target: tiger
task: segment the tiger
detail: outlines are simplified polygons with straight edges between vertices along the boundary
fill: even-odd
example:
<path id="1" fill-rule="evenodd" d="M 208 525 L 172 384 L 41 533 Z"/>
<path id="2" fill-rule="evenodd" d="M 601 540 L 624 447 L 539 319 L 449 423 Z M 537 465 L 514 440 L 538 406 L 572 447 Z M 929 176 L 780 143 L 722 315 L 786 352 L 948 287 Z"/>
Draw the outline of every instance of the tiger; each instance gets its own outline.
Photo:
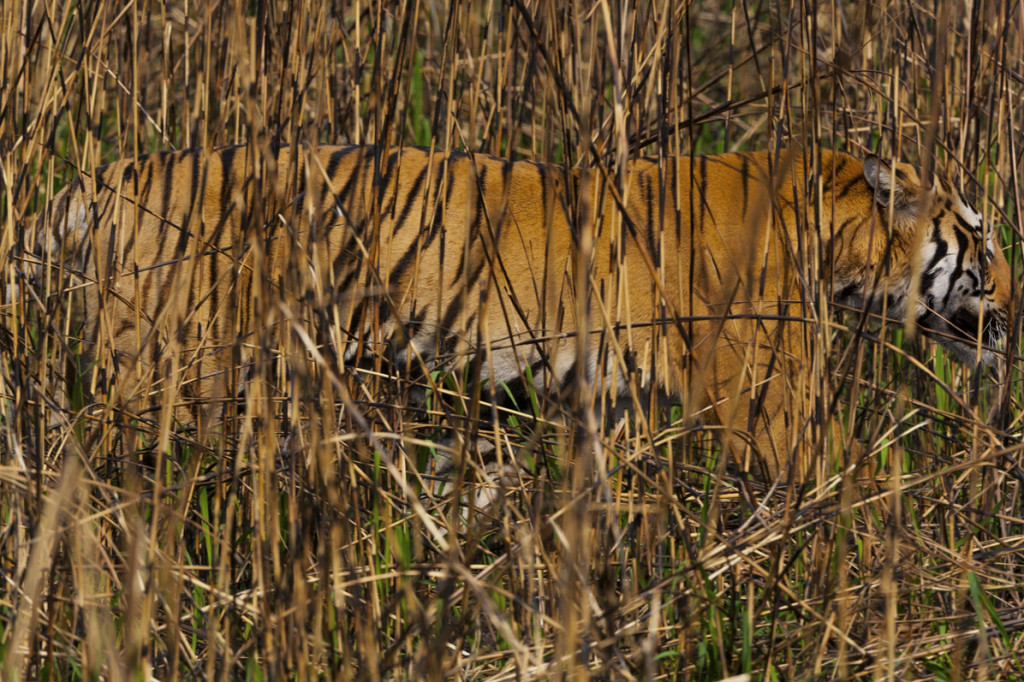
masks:
<path id="1" fill-rule="evenodd" d="M 156 153 L 113 163 L 77 177 L 52 200 L 45 219 L 46 261 L 69 271 L 80 294 L 81 346 L 87 365 L 106 354 L 124 401 L 153 402 L 157 387 L 136 378 L 181 372 L 188 400 L 212 404 L 239 391 L 230 369 L 250 363 L 269 321 L 251 316 L 255 295 L 279 295 L 281 311 L 298 301 L 311 304 L 331 331 L 314 342 L 349 363 L 384 347 L 398 361 L 445 370 L 482 358 L 481 378 L 494 385 L 524 379 L 556 395 L 582 380 L 618 398 L 663 393 L 684 406 L 687 415 L 723 429 L 723 448 L 734 466 L 762 480 L 802 480 L 810 474 L 822 436 L 807 413 L 808 334 L 828 322 L 819 315 L 836 306 L 910 322 L 966 364 L 999 366 L 1016 286 L 994 230 L 947 179 L 937 173 L 929 184 L 917 166 L 822 149 L 815 155 L 798 147 L 731 154 L 637 158 L 617 168 L 577 168 L 449 150 L 351 145 L 334 147 L 285 146 L 260 152 L 247 146 Z"/>

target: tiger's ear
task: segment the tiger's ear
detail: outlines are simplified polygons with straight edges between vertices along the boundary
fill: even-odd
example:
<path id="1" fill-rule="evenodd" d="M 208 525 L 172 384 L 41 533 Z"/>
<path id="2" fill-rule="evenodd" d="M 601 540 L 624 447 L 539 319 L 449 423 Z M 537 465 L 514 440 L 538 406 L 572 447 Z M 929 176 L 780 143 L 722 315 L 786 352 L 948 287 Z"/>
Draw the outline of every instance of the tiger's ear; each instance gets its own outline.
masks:
<path id="1" fill-rule="evenodd" d="M 863 161 L 863 173 L 865 179 L 874 192 L 877 203 L 884 208 L 888 207 L 891 199 L 895 209 L 900 210 L 908 207 L 916 196 L 917 192 L 898 178 L 895 178 L 890 166 L 876 155 L 870 155 Z"/>

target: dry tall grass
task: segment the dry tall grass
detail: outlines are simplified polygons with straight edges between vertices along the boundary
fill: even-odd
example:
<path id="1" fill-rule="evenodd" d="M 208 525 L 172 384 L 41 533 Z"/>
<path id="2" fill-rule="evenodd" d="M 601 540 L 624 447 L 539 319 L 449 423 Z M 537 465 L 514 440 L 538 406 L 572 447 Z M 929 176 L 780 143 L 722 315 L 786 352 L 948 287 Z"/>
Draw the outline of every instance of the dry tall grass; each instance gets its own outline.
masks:
<path id="1" fill-rule="evenodd" d="M 718 678 L 746 672 L 768 679 L 889 677 L 987 680 L 1024 672 L 1024 522 L 1019 327 L 1011 330 L 1012 365 L 1005 382 L 959 365 L 931 346 L 902 340 L 900 328 L 832 311 L 840 323 L 807 340 L 814 369 L 807 379 L 874 454 L 871 484 L 824 468 L 808 491 L 775 494 L 739 481 L 718 465 L 716 437 L 667 408 L 614 424 L 579 391 L 566 411 L 542 394 L 497 417 L 480 408 L 480 391 L 459 375 L 439 377 L 424 399 L 405 376 L 390 376 L 386 359 L 343 368 L 315 361 L 289 334 L 271 334 L 223 429 L 199 434 L 173 423 L 174 412 L 128 415 L 114 397 L 66 381 L 77 355 L 53 280 L 20 283 L 18 307 L 5 307 L 0 354 L 0 657 L 3 679 L 350 678 Z M 1024 82 L 1021 2 L 742 2 L 566 3 L 556 0 L 417 2 L 119 2 L 3 2 L 0 24 L 0 248 L 4 291 L 12 292 L 35 234 L 33 217 L 78 170 L 156 150 L 231 144 L 382 142 L 433 145 L 571 165 L 618 164 L 640 154 L 685 154 L 768 147 L 791 140 L 948 166 L 962 179 L 1020 267 L 1019 172 Z M 533 464 L 533 473 L 471 525 L 456 524 L 457 505 L 430 506 L 416 473 L 429 471 L 430 446 L 498 429 L 509 453 Z M 280 302 L 263 298 L 253 313 L 279 320 Z M 475 483 L 473 460 L 456 487 Z"/>

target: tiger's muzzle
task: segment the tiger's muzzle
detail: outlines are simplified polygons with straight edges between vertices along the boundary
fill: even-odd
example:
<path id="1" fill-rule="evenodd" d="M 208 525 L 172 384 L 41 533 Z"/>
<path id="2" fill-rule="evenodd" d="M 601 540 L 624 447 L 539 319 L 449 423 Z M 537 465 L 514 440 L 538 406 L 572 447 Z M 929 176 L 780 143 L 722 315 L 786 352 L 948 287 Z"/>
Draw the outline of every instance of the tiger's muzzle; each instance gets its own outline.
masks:
<path id="1" fill-rule="evenodd" d="M 917 324 L 928 336 L 934 339 L 953 353 L 956 358 L 969 365 L 982 365 L 997 366 L 1002 364 L 1003 342 L 1006 336 L 1008 324 L 1006 311 L 998 308 L 986 308 L 983 315 L 979 315 L 979 311 L 966 308 L 958 308 L 948 319 L 932 311 L 927 311 L 918 317 Z M 981 331 L 981 344 L 977 343 L 979 327 Z"/>

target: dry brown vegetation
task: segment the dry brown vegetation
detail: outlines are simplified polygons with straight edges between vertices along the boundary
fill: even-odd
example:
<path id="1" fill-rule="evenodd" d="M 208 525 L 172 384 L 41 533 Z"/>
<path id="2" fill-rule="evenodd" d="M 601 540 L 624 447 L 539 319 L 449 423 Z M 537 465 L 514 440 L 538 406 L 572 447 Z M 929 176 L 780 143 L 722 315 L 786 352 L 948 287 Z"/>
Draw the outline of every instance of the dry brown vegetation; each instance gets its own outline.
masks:
<path id="1" fill-rule="evenodd" d="M 464 373 L 436 377 L 425 396 L 382 358 L 348 367 L 305 353 L 289 329 L 271 335 L 222 429 L 201 435 L 174 421 L 174 410 L 132 415 L 113 394 L 67 380 L 78 353 L 57 280 L 21 281 L 17 304 L 5 306 L 0 341 L 0 661 L 1 679 L 469 678 L 487 680 L 581 677 L 715 679 L 747 672 L 760 679 L 992 679 L 1024 674 L 1024 518 L 1019 327 L 1010 330 L 1010 370 L 1004 379 L 959 365 L 933 346 L 902 338 L 902 329 L 814 303 L 835 326 L 820 328 L 809 350 L 813 382 L 871 458 L 860 478 L 844 474 L 841 443 L 807 488 L 770 491 L 721 467 L 717 435 L 666 406 L 616 422 L 591 395 L 533 395 L 495 416 L 479 405 L 482 392 Z M 156 150 L 243 143 L 265 153 L 271 143 L 419 143 L 571 165 L 617 164 L 630 157 L 765 148 L 791 140 L 947 167 L 1000 232 L 1012 266 L 1020 271 L 1019 172 L 1024 80 L 1021 2 L 888 0 L 628 3 L 539 0 L 424 2 L 68 2 L 53 0 L 0 4 L 0 244 L 3 290 L 12 293 L 36 237 L 34 215 L 81 169 Z M 479 483 L 480 455 L 469 450 L 445 504 L 422 491 L 434 452 L 497 430 L 509 456 L 529 465 L 496 505 L 461 525 L 452 499 Z M 279 301 L 261 299 L 253 314 L 279 320 Z"/>

